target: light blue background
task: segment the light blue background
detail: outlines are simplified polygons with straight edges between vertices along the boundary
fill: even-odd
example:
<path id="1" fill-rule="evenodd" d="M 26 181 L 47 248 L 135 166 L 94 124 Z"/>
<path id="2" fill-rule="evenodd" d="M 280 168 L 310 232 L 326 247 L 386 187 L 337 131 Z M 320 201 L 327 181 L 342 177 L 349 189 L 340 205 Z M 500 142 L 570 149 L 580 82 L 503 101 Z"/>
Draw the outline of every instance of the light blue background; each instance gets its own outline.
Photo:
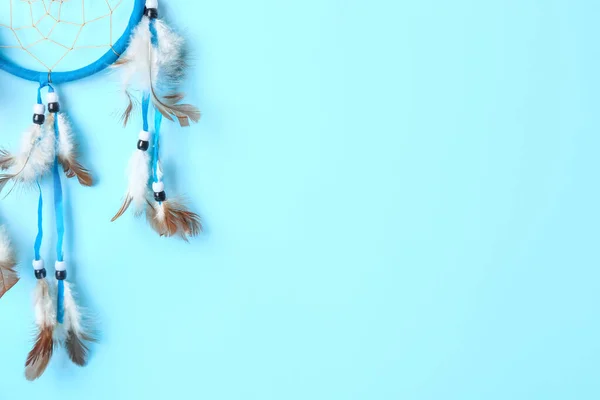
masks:
<path id="1" fill-rule="evenodd" d="M 185 193 L 204 218 L 207 233 L 190 244 L 158 238 L 140 221 L 128 216 L 113 224 L 109 223 L 124 190 L 123 168 L 135 142 L 138 126 L 122 130 L 114 116 L 117 85 L 105 75 L 59 88 L 84 139 L 85 157 L 100 181 L 92 190 L 68 183 L 71 208 L 69 254 L 84 302 L 95 314 L 103 336 L 85 370 L 71 366 L 61 350 L 39 382 L 26 383 L 22 368 L 32 333 L 30 251 L 35 231 L 35 194 L 24 193 L 1 202 L 2 219 L 9 225 L 22 256 L 23 281 L 0 302 L 0 399 L 287 399 L 499 399 L 600 399 L 599 251 L 600 197 L 598 182 L 600 59 L 597 2 L 556 0 L 354 1 L 169 1 L 170 23 L 184 30 L 196 57 L 185 90 L 204 112 L 203 122 L 186 131 L 167 126 L 163 151 L 171 192 Z M 34 86 L 1 74 L 0 87 L 2 142 L 14 146 L 29 117 Z M 51 259 L 52 241 L 43 250 Z"/>

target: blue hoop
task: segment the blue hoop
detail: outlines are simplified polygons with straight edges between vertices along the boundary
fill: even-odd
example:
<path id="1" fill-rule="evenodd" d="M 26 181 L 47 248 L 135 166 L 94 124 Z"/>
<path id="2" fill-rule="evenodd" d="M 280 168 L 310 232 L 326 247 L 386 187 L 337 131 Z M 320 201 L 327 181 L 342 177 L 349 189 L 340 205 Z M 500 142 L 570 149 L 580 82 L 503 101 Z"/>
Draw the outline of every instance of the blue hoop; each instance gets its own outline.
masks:
<path id="1" fill-rule="evenodd" d="M 124 33 L 104 55 L 94 62 L 77 70 L 61 72 L 50 72 L 52 71 L 40 72 L 21 67 L 0 55 L 0 68 L 11 74 L 26 80 L 37 82 L 44 84 L 53 83 L 57 84 L 70 82 L 91 76 L 96 73 L 101 71 L 114 63 L 127 48 L 131 34 L 143 16 L 145 5 L 145 0 L 135 0 L 134 8 L 127 27 Z"/>

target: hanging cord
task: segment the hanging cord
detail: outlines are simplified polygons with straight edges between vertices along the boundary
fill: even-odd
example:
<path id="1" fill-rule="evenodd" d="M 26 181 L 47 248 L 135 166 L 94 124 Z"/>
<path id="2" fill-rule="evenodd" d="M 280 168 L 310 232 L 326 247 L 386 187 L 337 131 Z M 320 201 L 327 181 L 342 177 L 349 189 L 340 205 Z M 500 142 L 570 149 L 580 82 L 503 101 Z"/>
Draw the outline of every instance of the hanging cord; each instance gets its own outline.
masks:
<path id="1" fill-rule="evenodd" d="M 39 191 L 38 212 L 37 210 L 38 222 L 38 232 L 36 236 L 34 247 L 35 260 L 38 261 L 41 259 L 40 253 L 43 236 L 43 220 L 42 216 L 43 212 L 43 200 L 41 187 L 38 180 L 37 185 Z"/>
<path id="2" fill-rule="evenodd" d="M 55 157 L 53 169 L 54 203 L 57 235 L 56 254 L 56 259 L 59 263 L 64 261 L 63 248 L 64 234 L 65 230 L 64 223 L 64 212 L 62 188 L 59 171 L 59 167 L 58 154 Z M 57 321 L 62 324 L 64 320 L 64 280 L 60 279 L 58 280 L 57 303 Z M 59 136 L 59 130 L 58 115 L 56 115 L 54 119 L 54 128 L 56 141 L 58 144 Z M 50 91 L 52 94 L 53 90 L 51 87 Z"/>
<path id="3" fill-rule="evenodd" d="M 162 181 L 161 171 L 159 165 L 159 153 L 160 133 L 163 115 L 155 109 L 155 131 L 153 137 L 153 141 L 154 145 L 153 150 L 153 160 L 152 165 L 153 181 L 158 182 Z"/>

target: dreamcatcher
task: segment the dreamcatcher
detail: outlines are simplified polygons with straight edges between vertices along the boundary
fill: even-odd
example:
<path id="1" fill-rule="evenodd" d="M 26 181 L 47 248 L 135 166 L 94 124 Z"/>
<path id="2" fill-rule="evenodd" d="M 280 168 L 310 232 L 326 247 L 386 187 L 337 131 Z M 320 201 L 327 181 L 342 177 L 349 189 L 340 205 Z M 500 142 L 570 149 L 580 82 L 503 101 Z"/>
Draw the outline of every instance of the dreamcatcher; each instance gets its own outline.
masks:
<path id="1" fill-rule="evenodd" d="M 37 282 L 34 292 L 35 321 L 38 331 L 34 345 L 26 360 L 25 373 L 28 380 L 35 380 L 43 374 L 57 345 L 64 347 L 73 363 L 82 366 L 87 363 L 88 343 L 92 339 L 73 294 L 72 286 L 67 280 L 67 257 L 63 253 L 64 222 L 61 171 L 68 178 L 76 178 L 81 185 L 93 186 L 93 174 L 84 167 L 79 155 L 74 133 L 62 109 L 56 89 L 57 85 L 87 77 L 112 65 L 122 73 L 123 90 L 127 103 L 122 119 L 126 126 L 137 104 L 141 103 L 142 127 L 127 169 L 127 189 L 122 205 L 112 220 L 116 220 L 131 207 L 135 215 L 145 214 L 150 226 L 161 236 L 179 236 L 185 240 L 200 233 L 201 227 L 199 216 L 188 210 L 180 200 L 167 198 L 159 152 L 160 130 L 164 118 L 186 126 L 199 120 L 201 114 L 194 106 L 182 103 L 184 95 L 175 90 L 184 73 L 183 42 L 159 17 L 157 0 L 134 0 L 133 11 L 129 14 L 124 0 L 73 1 L 65 0 L 1 0 L 0 15 L 11 16 L 6 23 L 0 22 L 0 68 L 19 77 L 39 84 L 30 127 L 24 133 L 20 149 L 14 152 L 0 149 L 0 190 L 4 196 L 10 194 L 17 185 L 38 191 L 38 233 L 35 240 L 33 268 Z M 43 239 L 42 214 L 44 180 L 48 175 L 52 181 L 57 240 L 54 284 L 50 280 L 40 250 Z M 6 232 L 3 227 L 0 231 L 0 297 L 17 283 L 16 262 Z M 73 70 L 61 70 L 61 65 L 81 61 L 71 55 L 78 50 L 95 50 L 103 54 L 98 58 L 86 53 L 80 59 L 90 58 Z M 98 39 L 97 29 L 86 37 L 87 28 L 101 21 L 107 24 L 109 33 L 103 42 L 84 43 Z M 115 34 L 119 13 L 126 13 L 126 27 L 119 36 Z M 53 47 L 50 51 L 39 51 L 42 43 Z M 38 64 L 31 68 L 21 66 L 28 63 Z M 73 36 L 65 42 L 70 28 Z"/>

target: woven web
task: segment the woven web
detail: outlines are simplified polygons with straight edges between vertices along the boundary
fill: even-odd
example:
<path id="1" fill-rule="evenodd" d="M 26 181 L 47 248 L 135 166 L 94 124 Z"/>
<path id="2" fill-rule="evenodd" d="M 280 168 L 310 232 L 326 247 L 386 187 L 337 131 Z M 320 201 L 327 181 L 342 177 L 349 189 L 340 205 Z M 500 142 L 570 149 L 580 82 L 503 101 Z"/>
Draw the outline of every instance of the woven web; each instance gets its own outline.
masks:
<path id="1" fill-rule="evenodd" d="M 0 52 L 2 56 L 11 60 L 24 67 L 37 70 L 58 71 L 70 70 L 80 68 L 93 62 L 106 52 L 112 49 L 114 44 L 123 33 L 131 12 L 132 0 L 0 0 Z"/>

